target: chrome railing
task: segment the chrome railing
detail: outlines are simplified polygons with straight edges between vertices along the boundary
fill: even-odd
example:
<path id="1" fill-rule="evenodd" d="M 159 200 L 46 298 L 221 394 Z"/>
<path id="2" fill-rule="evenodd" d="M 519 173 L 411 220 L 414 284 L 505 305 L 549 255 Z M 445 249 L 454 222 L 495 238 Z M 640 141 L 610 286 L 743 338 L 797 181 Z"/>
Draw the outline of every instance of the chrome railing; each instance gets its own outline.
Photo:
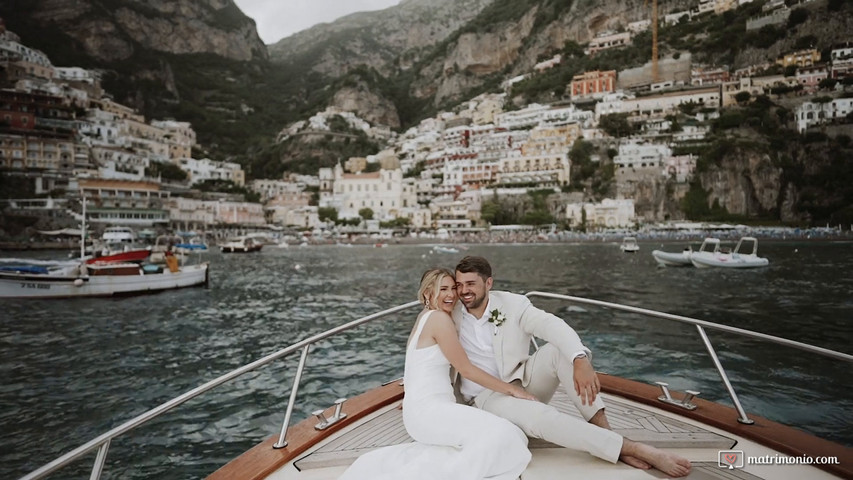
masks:
<path id="1" fill-rule="evenodd" d="M 202 394 L 229 381 L 302 349 L 299 365 L 296 373 L 279 440 L 275 447 L 282 447 L 286 445 L 284 439 L 295 403 L 298 389 L 310 345 L 373 320 L 420 305 L 420 302 L 413 301 L 408 303 L 366 316 L 359 319 L 308 338 L 230 372 L 204 384 L 134 418 L 80 446 L 21 478 L 21 480 L 30 480 L 39 479 L 57 471 L 92 451 L 98 449 L 90 480 L 98 480 L 102 473 L 111 440 L 140 426 L 145 423 Z"/>
<path id="2" fill-rule="evenodd" d="M 103 472 L 110 443 L 113 439 L 136 428 L 184 403 L 240 376 L 298 351 L 301 353 L 278 441 L 273 448 L 281 448 L 287 445 L 285 440 L 310 346 L 320 341 L 374 320 L 421 305 L 419 301 L 412 301 L 356 320 L 313 336 L 225 374 L 136 417 L 80 446 L 21 478 L 27 480 L 39 479 L 57 471 L 96 449 L 97 453 L 89 480 L 98 480 Z M 602 301 L 564 295 L 535 291 L 525 294 L 529 297 L 538 297 L 562 300 L 640 314 L 667 320 L 671 320 L 696 326 L 712 360 L 739 414 L 738 422 L 752 423 L 742 407 L 721 363 L 705 332 L 706 328 L 758 339 L 853 363 L 853 356 L 843 353 L 782 338 L 692 318 Z"/>
<path id="3" fill-rule="evenodd" d="M 594 305 L 610 309 L 642 314 L 647 316 L 689 324 L 696 326 L 699 334 L 715 366 L 739 416 L 738 421 L 745 424 L 755 423 L 746 414 L 706 332 L 705 328 L 717 330 L 766 341 L 849 362 L 853 362 L 853 356 L 839 352 L 783 338 L 701 320 L 683 316 L 671 314 L 635 307 L 579 297 L 533 291 L 525 294 L 529 297 L 538 297 L 565 300 L 581 304 Z"/>

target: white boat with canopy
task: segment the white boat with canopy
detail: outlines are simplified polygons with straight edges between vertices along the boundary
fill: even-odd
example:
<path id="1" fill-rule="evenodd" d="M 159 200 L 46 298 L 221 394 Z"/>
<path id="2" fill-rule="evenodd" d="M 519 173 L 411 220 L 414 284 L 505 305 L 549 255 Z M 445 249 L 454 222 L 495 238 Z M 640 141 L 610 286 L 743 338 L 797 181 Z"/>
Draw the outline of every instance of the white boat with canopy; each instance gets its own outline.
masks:
<path id="1" fill-rule="evenodd" d="M 577 297 L 540 292 L 528 292 L 529 299 L 567 302 L 584 307 L 620 311 L 657 321 L 663 320 L 695 327 L 730 399 L 732 407 L 702 399 L 697 391 L 674 392 L 664 383 L 651 385 L 600 373 L 603 394 L 613 428 L 620 434 L 684 456 L 692 462 L 692 472 L 687 478 L 698 479 L 787 480 L 853 478 L 853 449 L 745 411 L 714 346 L 708 336 L 708 332 L 749 337 L 753 341 L 768 342 L 780 350 L 795 349 L 842 362 L 853 363 L 852 355 L 774 336 L 682 316 L 630 306 Z M 318 408 L 310 417 L 291 427 L 291 419 L 311 347 L 369 322 L 394 320 L 411 322 L 412 311 L 423 307 L 414 301 L 358 319 L 300 341 L 210 381 L 128 421 L 22 477 L 26 480 L 41 479 L 97 451 L 90 479 L 97 480 L 104 470 L 110 443 L 130 431 L 219 386 L 288 356 L 299 354 L 281 430 L 209 475 L 209 480 L 335 480 L 359 455 L 379 447 L 412 441 L 403 427 L 400 405 L 404 392 L 400 379 L 393 380 L 348 400 L 340 399 L 328 408 Z M 568 471 L 578 478 L 601 479 L 647 479 L 662 478 L 656 471 L 638 470 L 621 463 L 613 464 L 542 441 L 531 440 L 532 461 L 520 480 L 553 480 L 565 478 Z M 569 414 L 575 411 L 564 395 L 557 395 L 549 403 Z M 792 458 L 801 460 L 780 465 L 751 462 L 746 458 Z"/>
<path id="2" fill-rule="evenodd" d="M 718 245 L 713 251 L 694 252 L 691 256 L 691 263 L 698 268 L 730 268 L 739 269 L 763 267 L 769 265 L 769 259 L 757 256 L 758 240 L 754 237 L 742 237 L 738 242 L 734 250 L 730 252 L 721 250 Z M 752 247 L 748 254 L 744 252 Z"/>

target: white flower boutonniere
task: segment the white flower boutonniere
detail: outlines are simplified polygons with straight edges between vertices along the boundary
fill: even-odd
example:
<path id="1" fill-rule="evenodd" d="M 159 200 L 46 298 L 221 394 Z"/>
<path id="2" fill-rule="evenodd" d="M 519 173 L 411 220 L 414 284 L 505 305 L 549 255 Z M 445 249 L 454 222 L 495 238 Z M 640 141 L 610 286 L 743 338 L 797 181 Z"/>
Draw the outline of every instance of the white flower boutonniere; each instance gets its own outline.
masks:
<path id="1" fill-rule="evenodd" d="M 505 315 L 497 309 L 495 309 L 490 312 L 490 315 L 487 321 L 495 325 L 495 334 L 497 334 L 497 328 L 501 326 L 507 319 Z"/>

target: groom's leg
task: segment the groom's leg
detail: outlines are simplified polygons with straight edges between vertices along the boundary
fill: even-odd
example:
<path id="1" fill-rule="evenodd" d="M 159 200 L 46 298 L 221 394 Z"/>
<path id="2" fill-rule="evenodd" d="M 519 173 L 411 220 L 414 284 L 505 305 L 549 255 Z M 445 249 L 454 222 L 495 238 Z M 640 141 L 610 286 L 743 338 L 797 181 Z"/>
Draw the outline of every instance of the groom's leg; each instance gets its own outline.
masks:
<path id="1" fill-rule="evenodd" d="M 526 435 L 542 439 L 570 449 L 584 451 L 615 464 L 619 457 L 623 441 L 622 437 L 614 432 L 589 423 L 572 416 L 559 412 L 556 408 L 538 401 L 532 401 L 519 399 L 489 390 L 486 390 L 475 398 L 476 406 L 486 411 L 507 419 L 522 429 Z"/>
<path id="2" fill-rule="evenodd" d="M 525 389 L 535 396 L 541 401 L 546 403 L 550 401 L 559 383 L 563 384 L 565 390 L 572 402 L 587 422 L 594 418 L 598 420 L 603 416 L 604 403 L 599 394 L 591 405 L 584 405 L 581 398 L 574 389 L 573 366 L 571 361 L 561 354 L 559 350 L 551 344 L 546 344 L 536 351 L 525 364 L 525 377 L 528 381 Z M 592 422 L 604 427 L 597 421 Z"/>

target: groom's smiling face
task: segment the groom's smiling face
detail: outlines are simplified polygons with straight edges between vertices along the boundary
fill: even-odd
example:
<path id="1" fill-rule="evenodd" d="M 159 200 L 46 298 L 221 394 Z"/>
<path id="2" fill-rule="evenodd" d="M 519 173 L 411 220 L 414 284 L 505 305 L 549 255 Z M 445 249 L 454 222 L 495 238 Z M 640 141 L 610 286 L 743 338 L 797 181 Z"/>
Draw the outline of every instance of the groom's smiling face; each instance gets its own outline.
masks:
<path id="1" fill-rule="evenodd" d="M 476 272 L 465 273 L 456 271 L 457 293 L 460 300 L 469 312 L 473 313 L 478 310 L 485 307 L 484 303 L 492 284 L 492 277 L 485 280 Z"/>

